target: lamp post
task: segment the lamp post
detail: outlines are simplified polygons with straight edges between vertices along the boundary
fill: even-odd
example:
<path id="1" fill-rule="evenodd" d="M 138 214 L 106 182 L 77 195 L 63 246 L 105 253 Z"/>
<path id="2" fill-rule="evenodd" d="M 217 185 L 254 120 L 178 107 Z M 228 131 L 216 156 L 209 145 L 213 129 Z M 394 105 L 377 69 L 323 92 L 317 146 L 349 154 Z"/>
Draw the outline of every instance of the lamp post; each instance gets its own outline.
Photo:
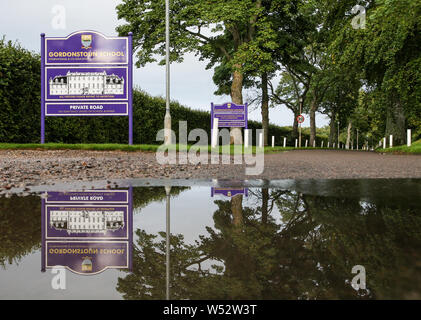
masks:
<path id="1" fill-rule="evenodd" d="M 166 111 L 164 119 L 164 144 L 169 145 L 172 143 L 171 138 L 171 126 L 170 103 L 170 21 L 169 17 L 170 5 L 169 0 L 165 0 L 165 11 L 166 27 L 165 31 L 166 41 Z"/>
<path id="2" fill-rule="evenodd" d="M 300 121 L 299 126 L 299 148 L 301 148 L 301 139 L 302 141 L 301 133 L 301 129 L 302 125 Z M 300 113 L 298 114 L 302 115 L 302 110 L 303 100 L 301 96 L 299 99 L 300 111 Z"/>
<path id="3" fill-rule="evenodd" d="M 340 123 L 338 119 L 338 131 L 337 140 L 337 144 L 339 147 L 339 141 L 340 129 L 339 125 L 340 127 Z"/>
<path id="4" fill-rule="evenodd" d="M 166 195 L 166 300 L 170 300 L 170 193 L 171 189 L 170 185 L 165 187 Z"/>

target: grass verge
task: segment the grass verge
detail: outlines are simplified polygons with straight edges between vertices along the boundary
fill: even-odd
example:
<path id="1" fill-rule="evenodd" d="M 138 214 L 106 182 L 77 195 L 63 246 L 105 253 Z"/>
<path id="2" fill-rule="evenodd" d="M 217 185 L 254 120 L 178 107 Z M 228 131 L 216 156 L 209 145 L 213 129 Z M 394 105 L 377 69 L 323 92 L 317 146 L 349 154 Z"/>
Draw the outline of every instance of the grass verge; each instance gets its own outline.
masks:
<path id="1" fill-rule="evenodd" d="M 377 152 L 384 153 L 404 154 L 421 154 L 421 140 L 417 140 L 419 141 L 416 141 L 409 147 L 405 145 L 403 146 L 397 146 L 397 147 L 382 149 L 384 148 L 376 149 Z"/>

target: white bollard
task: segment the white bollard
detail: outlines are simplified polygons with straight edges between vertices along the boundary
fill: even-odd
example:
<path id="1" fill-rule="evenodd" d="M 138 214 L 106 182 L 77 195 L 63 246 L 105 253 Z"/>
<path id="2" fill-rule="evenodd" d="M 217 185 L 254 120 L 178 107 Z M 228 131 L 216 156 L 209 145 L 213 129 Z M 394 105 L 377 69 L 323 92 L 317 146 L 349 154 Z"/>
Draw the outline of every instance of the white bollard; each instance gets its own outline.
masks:
<path id="1" fill-rule="evenodd" d="M 275 144 L 275 138 L 276 137 L 272 136 L 272 148 L 274 148 Z"/>
<path id="2" fill-rule="evenodd" d="M 306 140 L 305 145 L 306 149 L 308 146 L 308 140 Z"/>
<path id="3" fill-rule="evenodd" d="M 321 143 L 321 147 L 322 149 L 324 145 L 324 141 L 322 141 Z"/>
<path id="4" fill-rule="evenodd" d="M 219 119 L 220 118 L 214 118 L 212 133 L 212 140 L 211 144 L 212 148 L 215 148 L 217 144 L 218 131 Z"/>
<path id="5" fill-rule="evenodd" d="M 285 149 L 286 145 L 286 140 L 287 140 L 285 136 L 283 142 L 283 146 Z"/>
<path id="6" fill-rule="evenodd" d="M 328 148 L 330 148 L 330 142 L 328 142 L 327 147 Z"/>
<path id="7" fill-rule="evenodd" d="M 314 140 L 313 143 L 313 148 L 317 147 L 316 146 L 316 140 Z"/>
<path id="8" fill-rule="evenodd" d="M 333 148 L 335 148 L 335 143 L 333 143 Z"/>
<path id="9" fill-rule="evenodd" d="M 389 140 L 389 148 L 392 148 L 393 146 L 393 135 L 390 135 Z"/>
<path id="10" fill-rule="evenodd" d="M 383 141 L 383 149 L 387 148 L 386 147 L 386 139 L 384 136 Z"/>
<path id="11" fill-rule="evenodd" d="M 247 148 L 249 147 L 249 129 L 244 129 L 244 147 Z"/>
<path id="12" fill-rule="evenodd" d="M 263 133 L 260 133 L 259 136 L 259 147 L 262 148 L 263 146 Z"/>
<path id="13" fill-rule="evenodd" d="M 411 147 L 412 143 L 412 138 L 411 129 L 407 129 L 407 146 L 410 147 Z"/>
<path id="14" fill-rule="evenodd" d="M 295 148 L 297 148 L 298 144 L 298 139 L 295 139 Z"/>

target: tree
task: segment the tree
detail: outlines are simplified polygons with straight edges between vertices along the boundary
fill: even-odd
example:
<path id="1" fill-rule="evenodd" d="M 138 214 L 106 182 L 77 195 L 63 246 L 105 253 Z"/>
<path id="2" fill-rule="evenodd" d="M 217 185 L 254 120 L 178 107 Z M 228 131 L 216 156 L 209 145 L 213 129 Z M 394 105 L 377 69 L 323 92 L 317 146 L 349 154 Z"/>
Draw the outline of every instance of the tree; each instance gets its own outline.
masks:
<path id="1" fill-rule="evenodd" d="M 384 135 L 394 134 L 395 142 L 402 144 L 406 141 L 405 130 L 409 119 L 414 119 L 412 115 L 419 114 L 421 102 L 419 92 L 421 81 L 421 76 L 419 72 L 419 67 L 421 63 L 421 41 L 420 29 L 421 5 L 420 1 L 402 0 L 378 0 L 361 3 L 367 8 L 367 20 L 365 28 L 354 30 L 351 24 L 353 17 L 350 13 L 352 7 L 359 3 L 355 1 L 345 1 L 336 8 L 348 17 L 340 21 L 336 20 L 332 23 L 334 30 L 334 38 L 331 43 L 330 51 L 335 52 L 342 69 L 345 73 L 352 69 L 360 72 L 360 78 L 365 80 L 365 90 L 369 92 L 378 92 L 371 96 L 377 100 L 377 105 L 381 106 L 379 110 L 385 118 Z"/>

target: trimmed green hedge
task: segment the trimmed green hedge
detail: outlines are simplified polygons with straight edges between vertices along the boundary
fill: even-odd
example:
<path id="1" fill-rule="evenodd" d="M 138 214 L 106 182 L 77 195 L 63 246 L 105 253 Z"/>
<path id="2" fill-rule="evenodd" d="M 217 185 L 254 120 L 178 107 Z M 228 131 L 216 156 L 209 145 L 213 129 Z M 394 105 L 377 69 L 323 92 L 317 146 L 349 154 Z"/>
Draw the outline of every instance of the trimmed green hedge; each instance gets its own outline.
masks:
<path id="1" fill-rule="evenodd" d="M 0 142 L 11 143 L 38 143 L 40 139 L 40 56 L 4 40 L 0 41 Z M 128 143 L 128 117 L 96 117 L 46 117 L 46 142 L 55 142 L 75 144 L 80 143 Z M 157 131 L 163 128 L 165 109 L 165 99 L 157 97 L 153 97 L 137 89 L 133 93 L 134 123 L 134 131 L 133 135 L 135 144 L 158 144 L 156 137 Z M 188 130 L 199 128 L 206 130 L 210 139 L 210 113 L 185 107 L 176 102 L 171 102 L 172 127 L 178 138 L 178 121 L 188 121 Z M 283 144 L 282 137 L 287 136 L 289 146 L 293 146 L 290 128 L 270 125 L 269 132 L 269 137 L 276 136 L 276 145 Z M 261 127 L 261 123 L 254 121 L 249 121 L 249 129 L 255 130 Z M 308 135 L 303 134 L 303 140 L 308 139 Z M 317 142 L 318 147 L 321 141 L 319 136 Z M 253 137 L 254 144 L 256 140 L 254 132 Z"/>

